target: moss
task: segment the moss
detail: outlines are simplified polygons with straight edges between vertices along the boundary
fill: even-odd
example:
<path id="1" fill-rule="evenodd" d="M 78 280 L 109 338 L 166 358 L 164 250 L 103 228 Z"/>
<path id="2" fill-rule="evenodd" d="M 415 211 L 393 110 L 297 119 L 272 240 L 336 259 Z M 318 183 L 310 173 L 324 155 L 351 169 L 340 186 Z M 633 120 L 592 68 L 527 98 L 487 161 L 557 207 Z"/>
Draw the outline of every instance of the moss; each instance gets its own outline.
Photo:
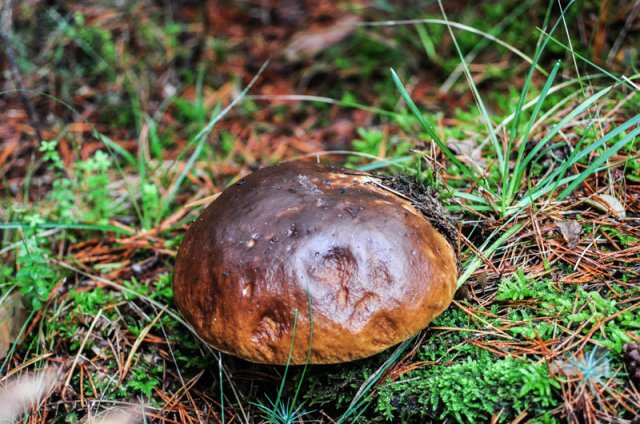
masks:
<path id="1" fill-rule="evenodd" d="M 382 415 L 390 421 L 415 421 L 428 419 L 435 420 L 452 419 L 458 422 L 474 422 L 489 421 L 491 417 L 500 414 L 500 423 L 514 418 L 526 410 L 529 417 L 543 414 L 544 408 L 556 405 L 558 401 L 555 395 L 560 383 L 550 377 L 546 364 L 523 361 L 510 358 L 498 359 L 485 352 L 480 359 L 468 358 L 461 362 L 453 364 L 442 364 L 406 374 L 402 381 L 386 385 L 379 390 L 376 412 Z"/>

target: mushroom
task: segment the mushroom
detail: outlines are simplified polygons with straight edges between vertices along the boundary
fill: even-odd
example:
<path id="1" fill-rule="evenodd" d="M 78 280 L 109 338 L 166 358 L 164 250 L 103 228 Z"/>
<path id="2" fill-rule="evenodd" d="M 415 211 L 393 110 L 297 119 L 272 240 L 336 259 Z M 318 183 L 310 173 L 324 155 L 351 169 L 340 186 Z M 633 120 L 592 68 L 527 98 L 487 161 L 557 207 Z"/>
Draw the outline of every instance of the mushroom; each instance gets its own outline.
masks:
<path id="1" fill-rule="evenodd" d="M 177 306 L 202 339 L 219 350 L 253 362 L 273 364 L 338 363 L 371 356 L 411 337 L 424 328 L 451 303 L 456 287 L 457 259 L 449 240 L 435 228 L 408 198 L 385 186 L 381 177 L 314 163 L 291 162 L 263 168 L 247 176 L 225 190 L 190 227 L 180 245 L 175 267 L 173 285 Z"/>

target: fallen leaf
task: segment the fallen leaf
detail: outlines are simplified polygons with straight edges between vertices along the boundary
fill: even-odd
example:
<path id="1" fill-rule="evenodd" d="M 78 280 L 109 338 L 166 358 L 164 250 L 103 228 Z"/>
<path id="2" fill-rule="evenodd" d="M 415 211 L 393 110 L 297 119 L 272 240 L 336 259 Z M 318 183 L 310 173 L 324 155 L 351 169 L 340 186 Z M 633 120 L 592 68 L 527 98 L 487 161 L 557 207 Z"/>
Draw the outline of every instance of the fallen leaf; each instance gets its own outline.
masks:
<path id="1" fill-rule="evenodd" d="M 582 226 L 578 222 L 574 220 L 568 221 L 556 221 L 555 224 L 560 230 L 568 246 L 571 248 L 575 247 L 579 240 L 582 232 Z"/>
<path id="2" fill-rule="evenodd" d="M 461 140 L 449 139 L 446 143 L 447 147 L 455 153 L 462 162 L 474 164 L 483 167 L 486 165 L 486 161 L 482 158 L 480 148 L 479 150 L 477 140 L 470 138 Z"/>
<path id="3" fill-rule="evenodd" d="M 360 20 L 359 16 L 349 15 L 337 21 L 331 26 L 326 28 L 306 30 L 295 34 L 283 52 L 285 58 L 291 62 L 297 62 L 309 58 L 311 58 L 330 47 L 338 43 L 355 31 Z"/>
<path id="4" fill-rule="evenodd" d="M 622 203 L 615 197 L 610 195 L 604 194 L 600 194 L 595 196 L 591 199 L 586 199 L 585 202 L 594 207 L 604 212 L 612 212 L 619 218 L 626 218 L 626 212 L 624 207 Z"/>
<path id="5" fill-rule="evenodd" d="M 115 408 L 108 411 L 100 416 L 88 421 L 91 424 L 134 424 L 143 421 L 143 417 L 141 411 L 142 407 L 141 404 L 138 408 L 134 407 L 124 408 Z"/>
<path id="6" fill-rule="evenodd" d="M 19 334 L 28 316 L 20 296 L 15 293 L 4 298 L 0 304 L 0 358 L 4 358 L 15 341 Z"/>

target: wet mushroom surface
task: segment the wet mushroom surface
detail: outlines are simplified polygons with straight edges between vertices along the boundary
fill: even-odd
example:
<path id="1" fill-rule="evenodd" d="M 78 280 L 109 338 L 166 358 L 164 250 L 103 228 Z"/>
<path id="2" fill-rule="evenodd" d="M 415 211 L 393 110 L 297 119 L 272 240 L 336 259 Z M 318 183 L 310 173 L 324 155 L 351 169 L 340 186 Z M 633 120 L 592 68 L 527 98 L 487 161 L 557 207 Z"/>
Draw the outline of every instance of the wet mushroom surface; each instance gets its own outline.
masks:
<path id="1" fill-rule="evenodd" d="M 354 171 L 308 162 L 290 162 L 260 169 L 226 189 L 189 228 L 180 246 L 174 273 L 174 292 L 178 307 L 200 336 L 217 349 L 254 362 L 274 364 L 337 363 L 368 357 L 409 338 L 424 328 L 451 303 L 456 287 L 456 257 L 451 245 L 407 199 L 384 186 L 378 177 Z"/>

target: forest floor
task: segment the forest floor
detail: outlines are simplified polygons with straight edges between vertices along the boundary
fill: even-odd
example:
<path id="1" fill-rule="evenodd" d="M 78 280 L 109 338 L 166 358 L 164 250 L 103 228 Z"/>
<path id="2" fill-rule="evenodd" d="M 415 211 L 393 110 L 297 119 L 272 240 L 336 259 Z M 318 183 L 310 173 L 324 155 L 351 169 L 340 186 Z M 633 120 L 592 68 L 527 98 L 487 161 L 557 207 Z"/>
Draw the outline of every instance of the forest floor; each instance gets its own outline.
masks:
<path id="1" fill-rule="evenodd" d="M 640 404 L 640 52 L 640 4 L 636 1 L 503 1 L 497 2 L 356 0 L 352 2 L 318 1 L 51 1 L 4 1 L 1 17 L 0 176 L 0 421 L 19 413 L 25 423 L 56 422 L 207 422 L 636 422 Z M 261 166 L 304 157 L 385 174 L 410 173 L 439 193 L 460 233 L 457 248 L 461 263 L 458 294 L 449 309 L 413 340 L 365 360 L 339 365 L 299 367 L 267 366 L 245 362 L 206 347 L 183 322 L 173 300 L 171 282 L 176 250 L 188 226 L 224 188 Z"/>

